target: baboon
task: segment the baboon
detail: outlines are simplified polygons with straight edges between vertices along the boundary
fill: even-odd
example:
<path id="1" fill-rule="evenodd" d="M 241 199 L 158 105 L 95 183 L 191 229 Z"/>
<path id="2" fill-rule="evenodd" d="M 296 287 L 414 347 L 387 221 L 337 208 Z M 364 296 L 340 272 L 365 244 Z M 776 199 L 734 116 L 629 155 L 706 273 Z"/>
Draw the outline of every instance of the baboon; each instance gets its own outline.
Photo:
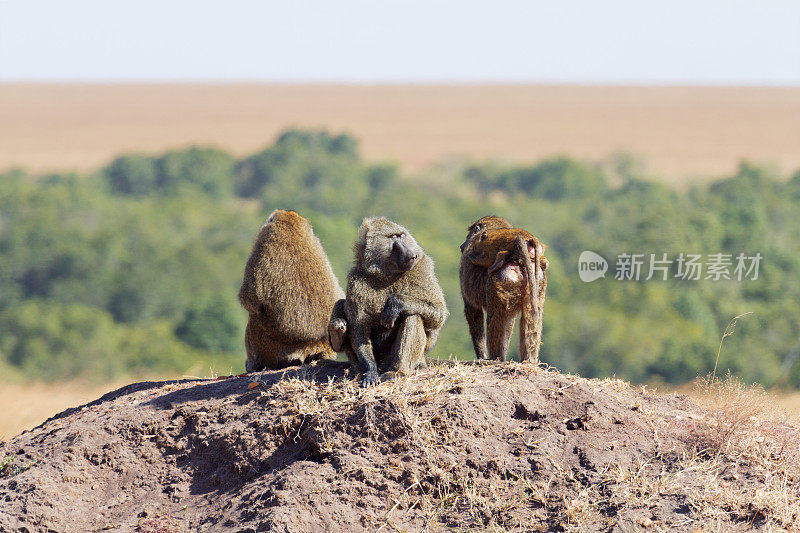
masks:
<path id="1" fill-rule="evenodd" d="M 538 362 L 538 355 L 541 342 L 542 314 L 547 282 L 546 271 L 549 262 L 542 254 L 544 247 L 538 240 L 523 230 L 513 229 L 509 221 L 500 217 L 488 216 L 480 219 L 468 227 L 467 238 L 461 246 L 462 256 L 459 274 L 466 318 L 476 355 L 479 360 L 488 359 L 504 361 L 516 316 L 520 313 L 520 360 Z M 486 313 L 486 326 L 484 326 L 484 309 Z"/>
<path id="2" fill-rule="evenodd" d="M 244 271 L 243 281 L 239 293 L 239 300 L 250 316 L 245 332 L 246 372 L 262 371 L 266 366 L 272 369 L 301 364 L 320 358 L 335 358 L 336 354 L 328 344 L 326 328 L 333 306 L 344 294 L 319 240 L 314 234 L 310 222 L 294 211 L 275 210 L 260 229 Z"/>
<path id="3" fill-rule="evenodd" d="M 354 264 L 348 275 L 346 298 L 335 304 L 329 327 L 329 340 L 334 350 L 346 352 L 352 365 L 362 371 L 361 386 L 367 387 L 377 383 L 378 373 L 410 374 L 414 369 L 426 367 L 425 356 L 434 345 L 448 314 L 443 293 L 435 276 L 433 261 L 405 228 L 385 218 L 369 218 L 363 220 L 354 249 Z"/>

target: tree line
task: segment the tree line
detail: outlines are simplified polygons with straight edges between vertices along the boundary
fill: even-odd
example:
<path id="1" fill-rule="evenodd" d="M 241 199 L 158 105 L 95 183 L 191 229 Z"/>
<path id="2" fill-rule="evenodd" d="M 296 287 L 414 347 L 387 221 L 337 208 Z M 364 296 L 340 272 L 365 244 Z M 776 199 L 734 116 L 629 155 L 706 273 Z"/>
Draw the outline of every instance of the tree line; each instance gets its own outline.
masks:
<path id="1" fill-rule="evenodd" d="M 245 313 L 235 298 L 254 235 L 274 208 L 295 209 L 311 220 L 342 283 L 349 267 L 357 228 L 364 216 L 384 215 L 406 226 L 433 258 L 451 312 L 433 356 L 474 357 L 463 316 L 458 279 L 459 247 L 468 224 L 484 214 L 499 214 L 543 239 L 550 264 L 541 359 L 562 370 L 589 376 L 618 376 L 635 381 L 684 382 L 713 369 L 722 331 L 732 316 L 751 311 L 723 346 L 719 365 L 750 381 L 789 387 L 800 387 L 800 171 L 785 180 L 766 167 L 743 163 L 735 174 L 711 184 L 679 191 L 642 176 L 630 159 L 619 158 L 614 169 L 559 156 L 524 167 L 493 163 L 463 164 L 429 170 L 425 176 L 402 177 L 396 165 L 363 161 L 354 137 L 321 131 L 288 130 L 261 152 L 239 159 L 214 147 L 192 147 L 160 154 L 125 154 L 91 175 L 64 173 L 33 175 L 17 169 L 0 173 L 0 369 L 7 375 L 48 380 L 73 378 L 106 379 L 118 376 L 233 373 L 243 371 Z M 667 279 L 614 279 L 614 259 L 628 254 L 676 258 L 683 254 L 762 255 L 757 279 L 685 279 L 670 273 Z M 578 256 L 589 249 L 610 261 L 606 276 L 587 284 L 578 275 Z"/>

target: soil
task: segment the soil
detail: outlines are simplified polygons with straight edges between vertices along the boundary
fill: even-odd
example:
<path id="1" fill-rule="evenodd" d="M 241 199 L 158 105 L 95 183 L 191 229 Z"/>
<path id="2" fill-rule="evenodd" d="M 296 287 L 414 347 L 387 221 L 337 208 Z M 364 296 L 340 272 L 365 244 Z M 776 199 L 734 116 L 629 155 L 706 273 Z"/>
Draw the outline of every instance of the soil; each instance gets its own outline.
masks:
<path id="1" fill-rule="evenodd" d="M 341 368 L 307 367 L 213 380 L 188 380 L 138 383 L 125 386 L 81 407 L 67 410 L 0 445 L 0 531 L 311 531 L 572 530 L 627 531 L 654 526 L 689 532 L 708 525 L 708 508 L 716 509 L 714 527 L 745 530 L 785 526 L 751 498 L 764 484 L 757 466 L 719 456 L 703 459 L 697 444 L 709 414 L 682 395 L 659 395 L 617 380 L 590 380 L 516 363 L 485 366 L 438 366 L 364 390 Z M 709 470 L 687 466 L 687 457 L 693 454 L 697 465 L 714 463 L 716 484 L 735 483 L 741 503 L 702 501 Z"/>

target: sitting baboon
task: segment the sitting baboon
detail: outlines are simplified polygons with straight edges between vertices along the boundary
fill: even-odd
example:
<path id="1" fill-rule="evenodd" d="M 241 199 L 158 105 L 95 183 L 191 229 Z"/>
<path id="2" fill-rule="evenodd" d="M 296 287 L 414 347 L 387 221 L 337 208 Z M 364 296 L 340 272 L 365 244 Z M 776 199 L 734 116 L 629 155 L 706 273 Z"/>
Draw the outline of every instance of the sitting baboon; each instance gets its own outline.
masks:
<path id="1" fill-rule="evenodd" d="M 538 362 L 538 355 L 541 342 L 542 315 L 547 283 L 546 270 L 549 262 L 541 255 L 545 247 L 525 230 L 513 230 L 511 223 L 502 217 L 488 216 L 480 219 L 468 227 L 467 238 L 461 246 L 462 256 L 459 274 L 466 318 L 477 359 L 505 360 L 509 342 L 517 314 L 520 314 L 520 360 Z M 490 238 L 494 231 L 505 230 L 495 234 L 497 239 Z M 486 328 L 484 324 L 484 309 L 486 313 Z"/>
<path id="2" fill-rule="evenodd" d="M 334 350 L 346 352 L 351 363 L 362 372 L 361 387 L 376 384 L 379 371 L 406 374 L 426 366 L 425 354 L 434 346 L 448 314 L 443 293 L 435 276 L 433 261 L 405 228 L 385 218 L 370 218 L 364 220 L 359 230 L 359 237 L 354 246 L 354 264 L 348 275 L 346 298 L 335 305 L 329 326 L 329 340 Z"/>
<path id="3" fill-rule="evenodd" d="M 332 307 L 344 294 L 319 240 L 314 234 L 310 222 L 294 211 L 275 210 L 259 231 L 245 269 L 239 296 L 240 302 L 250 315 L 245 332 L 246 372 L 260 371 L 267 367 L 274 369 L 294 365 L 321 358 L 335 358 L 337 354 L 328 346 L 327 327 Z"/>

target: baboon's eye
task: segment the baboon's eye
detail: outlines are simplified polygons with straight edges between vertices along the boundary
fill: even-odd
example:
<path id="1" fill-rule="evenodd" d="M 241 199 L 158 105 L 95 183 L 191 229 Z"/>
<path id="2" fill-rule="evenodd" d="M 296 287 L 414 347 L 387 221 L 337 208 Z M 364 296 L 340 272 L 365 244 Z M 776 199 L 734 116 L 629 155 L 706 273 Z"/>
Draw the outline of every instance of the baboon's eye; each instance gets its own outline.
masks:
<path id="1" fill-rule="evenodd" d="M 479 224 L 475 226 L 475 231 L 481 231 L 482 229 L 482 225 Z"/>
<path id="2" fill-rule="evenodd" d="M 401 238 L 399 239 L 405 238 L 405 233 L 398 233 L 390 235 L 390 238 Z"/>

